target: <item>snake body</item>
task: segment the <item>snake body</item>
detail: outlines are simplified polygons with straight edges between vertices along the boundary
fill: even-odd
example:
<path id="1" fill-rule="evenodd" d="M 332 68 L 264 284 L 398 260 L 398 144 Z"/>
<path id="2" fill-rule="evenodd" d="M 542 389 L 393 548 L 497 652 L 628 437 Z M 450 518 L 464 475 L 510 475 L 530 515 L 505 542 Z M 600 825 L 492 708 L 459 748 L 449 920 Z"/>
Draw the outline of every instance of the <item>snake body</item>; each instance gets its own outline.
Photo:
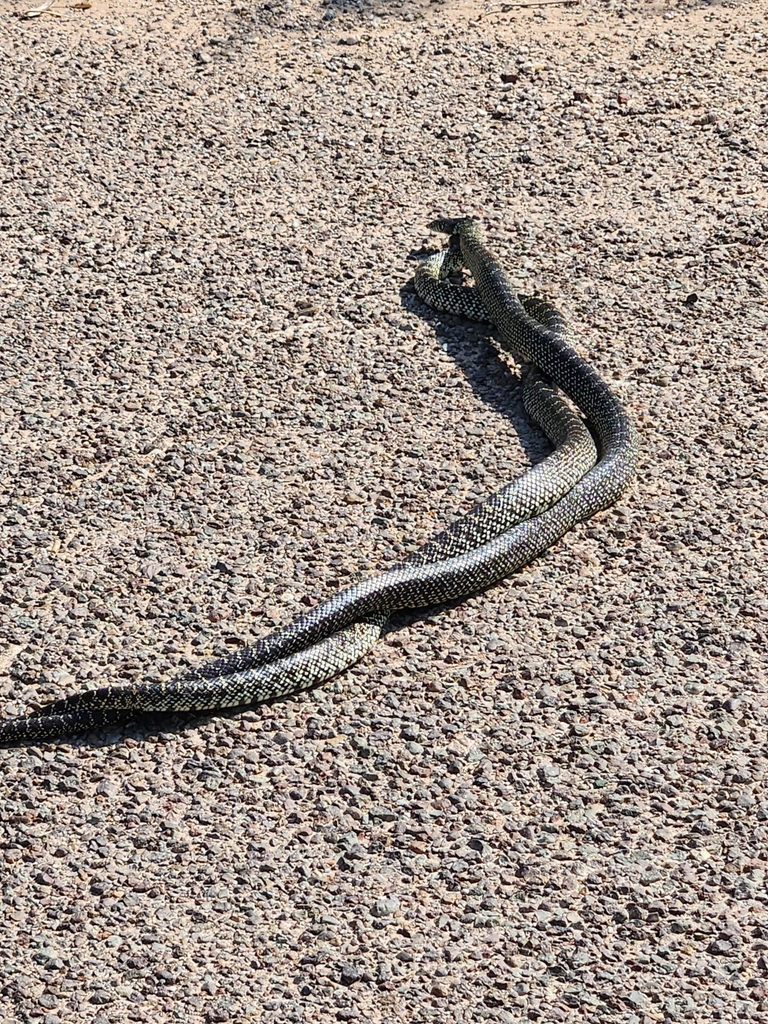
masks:
<path id="1" fill-rule="evenodd" d="M 602 379 L 569 345 L 561 316 L 544 301 L 519 299 L 506 272 L 487 248 L 479 225 L 469 218 L 437 220 L 429 227 L 451 235 L 453 249 L 425 262 L 414 277 L 417 293 L 434 308 L 490 320 L 497 327 L 500 343 L 530 365 L 524 390 L 526 406 L 557 446 L 553 454 L 465 516 L 392 569 L 349 586 L 255 644 L 167 682 L 95 689 L 46 704 L 38 712 L 0 722 L 0 744 L 51 739 L 123 720 L 142 713 L 228 708 L 269 700 L 321 684 L 360 658 L 374 644 L 391 614 L 400 609 L 430 606 L 474 594 L 496 583 L 540 555 L 577 523 L 614 503 L 634 476 L 637 453 L 636 435 L 627 413 Z M 475 289 L 453 287 L 444 280 L 448 272 L 463 263 L 474 276 Z M 597 442 L 598 462 L 589 431 L 564 403 L 553 385 L 561 388 L 585 414 Z"/>

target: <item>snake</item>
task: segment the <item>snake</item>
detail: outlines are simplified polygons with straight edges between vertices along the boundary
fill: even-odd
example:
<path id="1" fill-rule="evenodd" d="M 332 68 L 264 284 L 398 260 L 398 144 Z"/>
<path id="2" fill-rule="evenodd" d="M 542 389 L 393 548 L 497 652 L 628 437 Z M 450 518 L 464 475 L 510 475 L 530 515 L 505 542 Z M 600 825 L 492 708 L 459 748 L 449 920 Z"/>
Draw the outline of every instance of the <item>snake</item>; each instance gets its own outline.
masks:
<path id="1" fill-rule="evenodd" d="M 359 660 L 374 645 L 394 612 L 443 604 L 485 591 L 532 561 L 582 521 L 614 504 L 634 479 L 638 455 L 638 437 L 629 414 L 598 372 L 572 347 L 562 315 L 545 299 L 519 296 L 507 272 L 487 246 L 481 225 L 471 217 L 432 220 L 429 229 L 449 235 L 449 248 L 422 262 L 413 279 L 418 296 L 434 309 L 490 322 L 495 327 L 498 344 L 525 364 L 523 392 L 525 408 L 556 446 L 551 454 L 390 569 L 347 586 L 287 624 L 248 646 L 167 681 L 99 687 L 50 702 L 30 713 L 0 721 L 0 744 L 4 746 L 70 736 L 146 714 L 231 709 L 261 703 L 319 686 Z M 473 276 L 473 288 L 449 283 L 446 278 L 463 266 Z M 575 414 L 559 392 L 564 392 L 587 421 Z"/>

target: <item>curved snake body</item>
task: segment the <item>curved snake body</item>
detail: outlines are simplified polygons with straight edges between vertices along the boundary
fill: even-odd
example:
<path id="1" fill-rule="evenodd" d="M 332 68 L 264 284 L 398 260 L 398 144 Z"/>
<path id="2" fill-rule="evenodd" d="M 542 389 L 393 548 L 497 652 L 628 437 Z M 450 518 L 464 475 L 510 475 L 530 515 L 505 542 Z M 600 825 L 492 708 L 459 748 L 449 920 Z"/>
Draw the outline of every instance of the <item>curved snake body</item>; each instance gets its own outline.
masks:
<path id="1" fill-rule="evenodd" d="M 0 744 L 48 739 L 123 720 L 139 713 L 224 708 L 265 701 L 320 684 L 360 658 L 377 639 L 389 615 L 402 608 L 423 607 L 467 596 L 500 581 L 547 549 L 575 524 L 613 503 L 632 480 L 636 459 L 636 436 L 626 412 L 598 374 L 568 345 L 560 315 L 541 300 L 519 300 L 506 273 L 485 246 L 479 226 L 470 219 L 434 221 L 429 227 L 450 234 L 459 248 L 426 262 L 416 275 L 416 289 L 427 302 L 439 309 L 490 319 L 498 329 L 501 344 L 533 365 L 525 391 L 526 403 L 559 447 L 549 459 L 532 469 L 392 569 L 346 588 L 287 625 L 247 648 L 165 683 L 99 688 L 47 704 L 36 713 L 0 723 Z M 546 378 L 564 390 L 586 415 L 597 441 L 600 458 L 596 465 L 588 432 L 558 396 Z M 443 281 L 446 272 L 463 262 L 473 274 L 475 289 L 456 288 Z"/>

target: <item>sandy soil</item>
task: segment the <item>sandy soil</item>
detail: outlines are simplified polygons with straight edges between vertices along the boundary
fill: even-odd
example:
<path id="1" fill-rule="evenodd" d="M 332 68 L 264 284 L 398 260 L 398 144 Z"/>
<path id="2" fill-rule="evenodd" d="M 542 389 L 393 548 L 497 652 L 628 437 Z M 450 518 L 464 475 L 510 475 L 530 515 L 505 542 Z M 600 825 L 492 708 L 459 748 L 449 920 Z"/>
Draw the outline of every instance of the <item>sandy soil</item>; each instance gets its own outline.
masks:
<path id="1" fill-rule="evenodd" d="M 2 372 L 0 710 L 9 715 L 87 686 L 162 678 L 259 636 L 358 573 L 385 566 L 547 452 L 522 412 L 516 370 L 477 326 L 424 310 L 409 286 L 416 256 L 439 243 L 424 226 L 435 215 L 477 214 L 523 291 L 545 292 L 565 311 L 582 349 L 622 396 L 641 429 L 643 457 L 635 490 L 512 580 L 456 607 L 402 620 L 361 664 L 321 691 L 231 717 L 158 721 L 51 746 L 1 751 L 0 1021 L 159 1021 L 620 1022 L 768 1020 L 765 482 L 767 4 L 669 3 L 528 8 L 481 3 L 320 7 L 312 3 L 120 3 L 27 18 L 14 0 L 0 20 L 0 357 Z"/>

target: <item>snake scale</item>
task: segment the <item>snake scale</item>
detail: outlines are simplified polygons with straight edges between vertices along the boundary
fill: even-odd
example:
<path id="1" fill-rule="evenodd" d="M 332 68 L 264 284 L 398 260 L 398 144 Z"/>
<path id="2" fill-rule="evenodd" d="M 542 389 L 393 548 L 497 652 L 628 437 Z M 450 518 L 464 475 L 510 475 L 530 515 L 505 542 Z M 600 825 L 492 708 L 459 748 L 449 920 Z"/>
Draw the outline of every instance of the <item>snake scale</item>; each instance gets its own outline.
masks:
<path id="1" fill-rule="evenodd" d="M 288 624 L 247 647 L 166 682 L 96 688 L 43 705 L 38 711 L 0 722 L 0 745 L 56 739 L 147 713 L 230 708 L 262 702 L 320 685 L 359 659 L 372 646 L 395 611 L 439 604 L 480 592 L 530 562 L 581 521 L 614 503 L 633 479 L 637 457 L 636 433 L 624 408 L 595 370 L 569 346 L 563 318 L 545 301 L 518 297 L 506 272 L 487 247 L 479 224 L 470 218 L 434 220 L 429 228 L 451 235 L 451 248 L 422 262 L 413 281 L 420 297 L 434 308 L 490 321 L 497 329 L 499 343 L 529 365 L 524 377 L 525 407 L 554 443 L 555 451 L 390 570 L 348 586 Z M 445 278 L 463 264 L 473 276 L 474 288 L 451 286 Z M 586 417 L 591 433 L 560 396 L 557 387 L 566 393 Z"/>

